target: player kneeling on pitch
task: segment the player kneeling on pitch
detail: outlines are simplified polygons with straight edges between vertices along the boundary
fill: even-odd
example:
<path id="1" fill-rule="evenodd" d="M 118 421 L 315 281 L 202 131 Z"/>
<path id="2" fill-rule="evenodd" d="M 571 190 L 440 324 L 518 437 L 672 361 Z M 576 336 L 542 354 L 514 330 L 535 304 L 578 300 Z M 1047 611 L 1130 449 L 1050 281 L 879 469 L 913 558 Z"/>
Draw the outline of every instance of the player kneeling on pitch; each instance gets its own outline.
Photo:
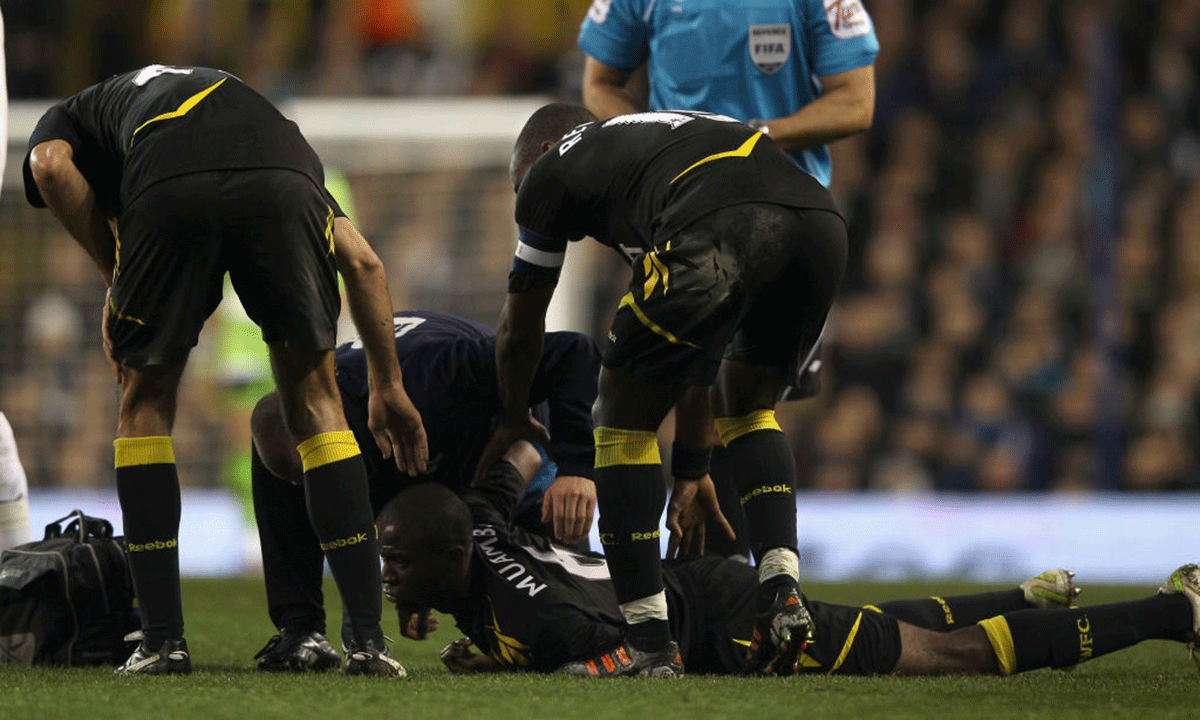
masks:
<path id="1" fill-rule="evenodd" d="M 525 485 L 541 466 L 537 451 L 526 442 L 515 444 L 478 484 L 457 496 L 445 487 L 428 484 L 413 486 L 385 506 L 378 519 L 385 594 L 402 614 L 433 608 L 452 615 L 467 637 L 446 646 L 442 660 L 455 673 L 527 670 L 604 677 L 635 674 L 622 617 L 603 558 L 576 553 L 513 526 L 510 519 Z M 858 608 L 806 600 L 815 620 L 815 636 L 787 671 L 855 675 L 1011 674 L 1044 667 L 1065 667 L 1154 638 L 1194 643 L 1200 623 L 1200 567 L 1187 564 L 1173 573 L 1155 595 L 1140 600 L 1076 608 L 1072 573 L 1055 568 L 1012 589 L 954 597 L 901 600 Z M 672 632 L 679 641 L 682 658 L 691 672 L 737 674 L 747 672 L 745 649 L 755 621 L 756 571 L 743 563 L 707 556 L 664 565 L 664 582 L 672 608 Z"/>
<path id="2" fill-rule="evenodd" d="M 411 391 L 410 396 L 427 429 L 430 463 L 419 479 L 402 473 L 373 446 L 368 425 L 369 387 L 365 352 L 360 341 L 347 342 L 336 350 L 336 382 L 348 424 L 363 450 L 372 507 L 376 512 L 403 489 L 420 481 L 454 488 L 468 485 L 495 418 L 497 403 L 494 330 L 468 319 L 438 312 L 404 311 L 393 315 L 395 353 Z M 259 670 L 297 672 L 329 669 L 340 664 L 339 656 L 327 638 L 322 589 L 323 559 L 319 541 L 307 517 L 300 458 L 287 440 L 278 395 L 272 393 L 260 401 L 253 415 L 252 485 L 255 513 L 261 541 L 268 610 L 278 632 L 257 656 Z M 516 525 L 570 544 L 586 540 L 595 508 L 591 407 L 595 399 L 600 353 L 592 339 L 574 332 L 553 332 L 546 335 L 542 356 L 535 371 L 530 410 L 554 435 L 544 450 L 551 459 L 528 485 L 514 515 Z M 420 640 L 437 626 L 425 612 L 399 618 L 401 634 Z"/>

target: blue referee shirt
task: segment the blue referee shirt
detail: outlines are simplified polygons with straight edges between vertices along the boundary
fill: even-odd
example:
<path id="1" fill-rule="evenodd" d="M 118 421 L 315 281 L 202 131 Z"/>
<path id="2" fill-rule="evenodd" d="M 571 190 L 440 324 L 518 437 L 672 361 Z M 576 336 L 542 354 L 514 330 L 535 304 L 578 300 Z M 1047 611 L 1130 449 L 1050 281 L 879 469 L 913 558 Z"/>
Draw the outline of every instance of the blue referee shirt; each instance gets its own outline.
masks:
<path id="1" fill-rule="evenodd" d="M 650 109 L 698 110 L 726 115 L 744 121 L 754 118 L 769 119 L 793 114 L 820 96 L 819 78 L 873 64 L 879 47 L 869 15 L 859 0 L 594 0 L 580 30 L 579 45 L 587 55 L 610 67 L 630 72 L 649 60 Z M 827 187 L 831 178 L 828 148 L 822 146 L 792 153 L 797 164 Z"/>

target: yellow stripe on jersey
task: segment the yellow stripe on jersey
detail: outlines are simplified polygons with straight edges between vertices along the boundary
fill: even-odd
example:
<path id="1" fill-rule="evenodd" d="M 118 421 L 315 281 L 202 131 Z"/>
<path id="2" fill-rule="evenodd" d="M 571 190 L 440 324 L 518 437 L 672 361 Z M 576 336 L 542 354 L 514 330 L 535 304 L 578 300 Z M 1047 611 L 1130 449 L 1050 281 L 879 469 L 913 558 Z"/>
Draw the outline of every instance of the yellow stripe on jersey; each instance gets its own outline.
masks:
<path id="1" fill-rule="evenodd" d="M 671 185 L 681 177 L 697 167 L 703 164 L 716 160 L 731 157 L 746 157 L 751 153 L 760 137 L 762 136 L 762 132 L 758 132 L 749 138 L 736 150 L 713 154 L 698 161 L 680 173 L 670 181 Z"/>
<path id="2" fill-rule="evenodd" d="M 154 122 L 176 118 L 185 115 L 190 111 L 219 86 L 229 78 L 223 78 L 213 85 L 190 97 L 181 104 L 176 110 L 161 114 L 145 122 L 136 129 L 131 137 L 131 145 L 133 138 L 143 129 Z"/>

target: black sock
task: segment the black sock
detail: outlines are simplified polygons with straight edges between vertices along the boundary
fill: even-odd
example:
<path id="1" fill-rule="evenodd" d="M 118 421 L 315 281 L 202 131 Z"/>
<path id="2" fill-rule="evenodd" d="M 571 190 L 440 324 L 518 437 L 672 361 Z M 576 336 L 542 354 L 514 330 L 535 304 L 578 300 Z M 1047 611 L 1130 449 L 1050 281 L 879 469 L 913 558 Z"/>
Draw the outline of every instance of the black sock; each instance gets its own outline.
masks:
<path id="1" fill-rule="evenodd" d="M 372 641 L 381 648 L 383 639 L 380 623 L 382 611 L 382 588 L 376 529 L 372 514 L 365 466 L 352 433 L 348 431 L 321 433 L 297 446 L 305 465 L 304 486 L 309 516 L 338 588 L 353 631 L 353 638 L 343 638 L 344 643 Z"/>
<path id="2" fill-rule="evenodd" d="M 744 418 L 721 418 L 717 422 L 728 451 L 730 464 L 734 469 L 741 504 L 745 513 L 751 549 L 756 559 L 760 560 L 764 551 L 773 547 L 796 549 L 795 461 L 785 436 L 775 423 L 773 411 L 760 411 Z M 736 434 L 739 428 L 744 430 L 748 422 L 757 422 L 749 432 Z"/>
<path id="3" fill-rule="evenodd" d="M 140 610 L 145 646 L 156 652 L 165 640 L 183 638 L 184 626 L 181 603 L 178 538 L 181 510 L 180 489 L 170 436 L 120 438 L 114 442 L 117 487 L 133 583 Z"/>
<path id="4" fill-rule="evenodd" d="M 275 476 L 264 465 L 256 448 L 252 446 L 251 463 L 252 497 L 262 552 L 264 580 L 270 617 L 277 628 L 301 632 L 326 632 L 322 587 L 324 557 L 307 512 L 304 488 Z"/>
<path id="5" fill-rule="evenodd" d="M 655 433 L 647 431 L 629 431 L 597 427 L 597 455 L 595 475 L 599 513 L 599 535 L 610 570 L 618 603 L 622 605 L 650 598 L 663 592 L 659 521 L 667 499 Z M 663 601 L 663 617 L 640 617 L 629 624 L 627 635 L 632 645 L 643 650 L 655 650 L 671 638 Z"/>
<path id="6" fill-rule="evenodd" d="M 1182 595 L 1157 595 L 1140 600 L 1079 608 L 1050 610 L 1034 609 L 1012 612 L 980 622 L 996 653 L 1001 674 L 1006 675 L 1044 667 L 1066 667 L 1151 639 L 1182 640 L 1192 628 L 1193 618 L 1190 602 Z"/>
<path id="7" fill-rule="evenodd" d="M 892 601 L 875 605 L 883 612 L 904 622 L 926 629 L 943 632 L 969 626 L 994 616 L 1029 608 L 1022 589 L 1015 589 L 942 598 L 936 596 L 928 598 Z"/>

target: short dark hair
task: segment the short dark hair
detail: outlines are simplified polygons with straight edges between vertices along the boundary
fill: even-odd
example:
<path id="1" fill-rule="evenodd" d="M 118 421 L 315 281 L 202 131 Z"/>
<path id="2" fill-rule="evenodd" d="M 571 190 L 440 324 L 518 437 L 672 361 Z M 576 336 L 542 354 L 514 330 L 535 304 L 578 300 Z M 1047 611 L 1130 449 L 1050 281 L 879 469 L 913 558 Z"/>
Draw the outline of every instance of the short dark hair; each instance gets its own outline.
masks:
<path id="1" fill-rule="evenodd" d="M 542 153 L 542 145 L 547 142 L 553 143 L 578 125 L 598 120 L 586 107 L 567 103 L 552 103 L 538 109 L 527 121 L 517 139 L 510 162 L 510 175 L 514 188 L 518 188 L 525 173 L 532 164 Z"/>
<path id="2" fill-rule="evenodd" d="M 450 489 L 437 483 L 421 483 L 405 489 L 392 498 L 381 510 L 378 517 L 378 526 L 395 525 L 414 548 L 425 552 L 440 553 L 457 546 L 469 547 L 471 543 L 472 517 L 466 504 Z"/>

